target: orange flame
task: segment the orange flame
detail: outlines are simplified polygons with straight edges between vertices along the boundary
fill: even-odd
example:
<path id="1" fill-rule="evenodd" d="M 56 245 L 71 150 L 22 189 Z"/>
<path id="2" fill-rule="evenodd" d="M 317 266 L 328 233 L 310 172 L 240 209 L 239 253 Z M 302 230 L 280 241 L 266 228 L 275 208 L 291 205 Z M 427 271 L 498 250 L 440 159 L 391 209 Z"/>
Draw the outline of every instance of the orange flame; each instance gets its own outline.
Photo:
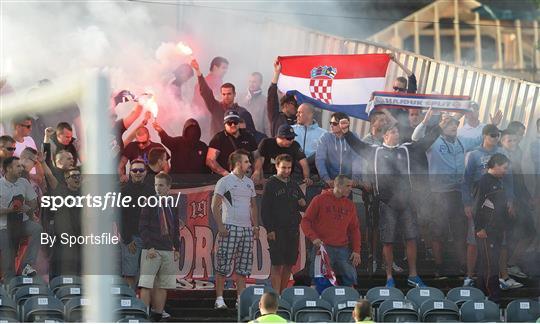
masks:
<path id="1" fill-rule="evenodd" d="M 192 49 L 187 45 L 182 42 L 179 42 L 176 46 L 176 47 L 179 51 L 182 54 L 188 56 L 188 55 L 192 55 L 193 53 Z"/>

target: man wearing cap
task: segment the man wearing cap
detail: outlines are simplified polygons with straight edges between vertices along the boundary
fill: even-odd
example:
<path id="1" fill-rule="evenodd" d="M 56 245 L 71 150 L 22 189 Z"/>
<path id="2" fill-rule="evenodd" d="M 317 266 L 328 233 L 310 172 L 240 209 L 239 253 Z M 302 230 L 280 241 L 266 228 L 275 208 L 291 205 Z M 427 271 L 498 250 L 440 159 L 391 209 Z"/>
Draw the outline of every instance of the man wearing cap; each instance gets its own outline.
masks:
<path id="1" fill-rule="evenodd" d="M 215 134 L 223 130 L 223 125 L 220 121 L 224 118 L 224 113 L 228 110 L 234 110 L 238 116 L 245 120 L 252 118 L 250 113 L 244 108 L 239 106 L 235 101 L 236 94 L 234 85 L 230 83 L 225 83 L 221 85 L 221 101 L 216 100 L 212 91 L 206 80 L 203 76 L 197 61 L 193 60 L 191 64 L 197 76 L 200 89 L 200 93 L 211 116 L 210 129 L 210 134 Z"/>
<path id="2" fill-rule="evenodd" d="M 285 95 L 278 101 L 278 89 L 277 85 L 281 71 L 281 63 L 276 59 L 274 63 L 274 73 L 272 81 L 268 91 L 267 113 L 269 122 L 270 122 L 271 136 L 276 136 L 279 128 L 282 124 L 291 125 L 295 125 L 297 118 L 298 103 L 293 95 Z"/>
<path id="3" fill-rule="evenodd" d="M 494 153 L 500 153 L 504 154 L 504 150 L 498 146 L 500 135 L 499 129 L 494 124 L 488 124 L 483 128 L 482 133 L 483 141 L 481 146 L 465 155 L 465 161 L 464 180 L 462 186 L 462 199 L 465 213 L 468 219 L 467 248 L 467 277 L 465 278 L 464 285 L 472 285 L 473 282 L 472 277 L 476 261 L 476 243 L 473 217 L 474 213 L 473 209 L 474 193 L 476 191 L 478 182 L 483 174 L 487 173 L 487 163 Z M 510 215 L 515 214 L 512 207 L 514 198 L 513 179 L 511 169 L 503 178 L 503 185 L 507 198 Z M 508 281 L 509 286 L 513 286 L 517 283 L 511 279 L 504 278 Z"/>
<path id="4" fill-rule="evenodd" d="M 229 174 L 228 161 L 229 155 L 236 150 L 243 149 L 249 152 L 254 152 L 257 148 L 256 141 L 253 135 L 248 130 L 239 128 L 240 117 L 237 111 L 230 110 L 225 113 L 223 120 L 225 129 L 215 134 L 209 144 L 208 151 L 206 158 L 206 165 L 215 173 L 224 176 Z"/>
<path id="5" fill-rule="evenodd" d="M 429 186 L 431 190 L 432 210 L 439 210 L 439 213 L 431 213 L 428 222 L 429 236 L 431 237 L 432 251 L 435 261 L 435 276 L 440 277 L 443 268 L 442 247 L 448 233 L 448 226 L 450 226 L 450 231 L 453 235 L 454 245 L 451 250 L 457 255 L 461 265 L 465 267 L 465 248 L 467 225 L 462 198 L 461 186 L 465 167 L 465 153 L 479 146 L 482 142 L 482 135 L 475 138 L 463 137 L 457 135 L 459 120 L 451 116 L 442 127 L 442 133 L 426 152 L 428 158 Z M 427 127 L 425 119 L 415 130 L 412 136 L 412 141 L 417 141 L 424 136 Z"/>
<path id="6" fill-rule="evenodd" d="M 263 179 L 263 174 L 272 175 L 275 170 L 275 158 L 281 154 L 289 154 L 293 159 L 293 178 L 295 171 L 298 173 L 298 166 L 295 167 L 295 164 L 299 164 L 302 171 L 302 175 L 304 180 L 307 185 L 311 185 L 312 181 L 309 177 L 310 171 L 308 163 L 305 155 L 302 151 L 300 145 L 294 140 L 296 134 L 290 125 L 284 124 L 279 127 L 277 137 L 264 139 L 259 145 L 258 151 L 259 155 L 257 159 L 256 159 L 253 177 L 254 182 L 261 183 Z"/>

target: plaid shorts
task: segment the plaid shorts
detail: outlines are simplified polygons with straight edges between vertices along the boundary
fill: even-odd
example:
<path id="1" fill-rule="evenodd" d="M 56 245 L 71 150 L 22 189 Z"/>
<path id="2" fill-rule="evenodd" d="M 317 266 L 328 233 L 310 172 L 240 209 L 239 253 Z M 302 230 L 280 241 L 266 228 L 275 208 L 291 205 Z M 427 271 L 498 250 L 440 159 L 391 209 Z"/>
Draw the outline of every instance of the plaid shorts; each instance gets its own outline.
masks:
<path id="1" fill-rule="evenodd" d="M 253 258 L 253 235 L 251 227 L 243 227 L 227 224 L 224 225 L 229 232 L 228 236 L 222 237 L 224 236 L 219 235 L 218 240 L 218 244 L 216 256 L 216 264 L 215 271 L 223 276 L 227 276 L 231 273 L 232 267 L 232 262 L 235 261 L 235 272 L 242 276 L 249 276 L 251 273 Z"/>

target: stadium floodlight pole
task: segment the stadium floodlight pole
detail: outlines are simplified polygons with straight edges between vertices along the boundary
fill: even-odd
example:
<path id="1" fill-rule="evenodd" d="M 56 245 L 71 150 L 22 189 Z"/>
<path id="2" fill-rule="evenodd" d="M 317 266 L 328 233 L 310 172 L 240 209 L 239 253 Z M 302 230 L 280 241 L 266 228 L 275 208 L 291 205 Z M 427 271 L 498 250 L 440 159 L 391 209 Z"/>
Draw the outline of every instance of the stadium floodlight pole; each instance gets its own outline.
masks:
<path id="1" fill-rule="evenodd" d="M 22 90 L 15 93 L 0 97 L 0 120 L 7 120 L 21 114 L 30 114 L 51 112 L 72 102 L 81 102 L 81 117 L 84 122 L 86 132 L 84 149 L 87 160 L 83 166 L 83 170 L 86 175 L 82 185 L 83 195 L 90 193 L 95 195 L 109 191 L 116 192 L 116 185 L 113 175 L 114 169 L 108 137 L 112 130 L 108 112 L 110 93 L 108 78 L 100 72 L 95 71 L 55 80 L 52 85 L 32 91 L 28 96 L 30 89 Z M 84 320 L 94 322 L 114 322 L 113 307 L 113 299 L 110 288 L 114 268 L 113 247 L 109 245 L 83 245 L 83 273 L 88 275 L 83 276 L 85 290 L 85 296 L 88 300 L 88 305 L 85 309 Z M 82 217 L 83 235 L 107 233 L 111 233 L 114 216 L 114 209 L 105 214 L 100 208 L 84 208 Z"/>

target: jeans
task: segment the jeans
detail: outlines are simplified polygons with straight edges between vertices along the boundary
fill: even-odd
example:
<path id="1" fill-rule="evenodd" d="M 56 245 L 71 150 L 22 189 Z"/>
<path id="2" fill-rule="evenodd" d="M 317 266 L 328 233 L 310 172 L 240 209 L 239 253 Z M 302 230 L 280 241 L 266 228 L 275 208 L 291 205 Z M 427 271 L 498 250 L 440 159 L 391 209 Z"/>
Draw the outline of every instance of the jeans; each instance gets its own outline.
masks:
<path id="1" fill-rule="evenodd" d="M 1 264 L 4 275 L 4 282 L 9 282 L 8 280 L 15 276 L 16 272 L 15 265 L 15 256 L 17 253 L 20 241 L 12 239 L 7 229 L 2 229 L 0 232 L 0 244 Z M 29 239 L 25 255 L 21 265 L 23 267 L 27 264 L 34 265 L 35 263 L 40 246 L 40 237 L 42 230 L 41 225 L 31 220 L 27 220 L 22 223 L 21 232 L 22 237 L 28 237 Z"/>
<path id="2" fill-rule="evenodd" d="M 335 247 L 324 245 L 330 259 L 332 269 L 337 276 L 341 277 L 339 284 L 343 286 L 352 286 L 357 284 L 357 269 L 351 264 L 350 257 L 352 252 L 349 247 Z M 310 272 L 313 278 L 314 272 L 314 265 L 313 260 L 315 260 L 315 256 L 319 248 L 313 247 L 311 255 L 311 259 Z"/>

